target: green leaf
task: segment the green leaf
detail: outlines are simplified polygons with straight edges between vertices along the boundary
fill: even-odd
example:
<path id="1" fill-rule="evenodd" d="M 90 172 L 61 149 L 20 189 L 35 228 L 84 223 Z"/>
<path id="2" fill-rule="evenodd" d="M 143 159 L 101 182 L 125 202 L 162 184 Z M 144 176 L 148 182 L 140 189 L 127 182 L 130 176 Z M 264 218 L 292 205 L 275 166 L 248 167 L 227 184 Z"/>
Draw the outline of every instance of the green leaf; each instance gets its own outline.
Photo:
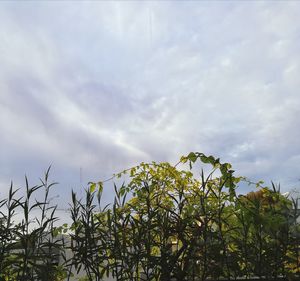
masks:
<path id="1" fill-rule="evenodd" d="M 98 192 L 101 193 L 103 192 L 103 183 L 104 182 L 100 181 L 98 183 Z"/>
<path id="2" fill-rule="evenodd" d="M 180 158 L 180 162 L 184 164 L 185 163 L 188 161 L 188 157 L 183 156 Z"/>
<path id="3" fill-rule="evenodd" d="M 93 193 L 95 191 L 96 187 L 96 183 L 90 183 L 90 192 Z"/>
<path id="4" fill-rule="evenodd" d="M 191 152 L 191 154 L 190 152 L 187 158 L 192 162 L 195 163 L 197 159 L 197 155 L 195 153 Z"/>

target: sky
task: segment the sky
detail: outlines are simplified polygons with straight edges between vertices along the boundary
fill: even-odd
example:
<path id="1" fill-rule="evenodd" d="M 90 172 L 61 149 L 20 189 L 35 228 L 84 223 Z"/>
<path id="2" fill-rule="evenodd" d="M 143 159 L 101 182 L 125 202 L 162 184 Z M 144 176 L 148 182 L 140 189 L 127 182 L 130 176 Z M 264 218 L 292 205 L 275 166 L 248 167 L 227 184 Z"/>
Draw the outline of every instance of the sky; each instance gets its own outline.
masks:
<path id="1" fill-rule="evenodd" d="M 231 162 L 236 175 L 243 175 L 254 181 L 263 179 L 268 185 L 272 179 L 276 184 L 280 182 L 283 190 L 300 190 L 300 51 L 300 1 L 150 1 L 143 2 L 133 1 L 114 2 L 76 1 L 7 1 L 0 4 L 0 197 L 4 197 L 12 180 L 16 188 L 24 185 L 24 174 L 28 176 L 30 184 L 36 184 L 50 164 L 52 180 L 59 182 L 55 192 L 63 204 L 69 199 L 71 188 L 80 193 L 87 182 L 102 180 L 114 173 L 144 161 L 167 161 L 175 164 L 181 156 L 193 150 L 220 157 L 222 162 Z M 105 196 L 109 196 L 113 190 L 105 189 Z"/>

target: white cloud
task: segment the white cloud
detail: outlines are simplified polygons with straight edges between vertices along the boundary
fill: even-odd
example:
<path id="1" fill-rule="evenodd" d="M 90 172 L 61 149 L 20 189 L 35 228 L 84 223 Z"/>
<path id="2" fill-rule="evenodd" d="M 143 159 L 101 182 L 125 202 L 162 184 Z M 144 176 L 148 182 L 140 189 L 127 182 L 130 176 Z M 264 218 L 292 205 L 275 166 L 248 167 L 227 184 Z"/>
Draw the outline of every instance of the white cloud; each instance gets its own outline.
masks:
<path id="1" fill-rule="evenodd" d="M 300 14 L 299 4 L 294 2 L 288 3 L 217 3 L 149 2 L 145 3 L 129 2 L 82 2 L 75 5 L 67 2 L 49 2 L 36 5 L 17 3 L 4 3 L 0 13 L 0 111 L 2 136 L 0 144 L 4 156 L 1 160 L 0 189 L 4 189 L 4 183 L 27 172 L 35 175 L 52 162 L 60 181 L 68 187 L 78 184 L 78 171 L 80 167 L 84 168 L 86 181 L 105 177 L 114 172 L 141 161 L 162 160 L 175 161 L 183 153 L 198 150 L 221 157 L 225 161 L 233 162 L 237 172 L 253 178 L 296 183 L 299 172 L 299 105 L 300 101 L 298 76 L 300 61 L 298 51 L 300 46 L 298 18 Z"/>

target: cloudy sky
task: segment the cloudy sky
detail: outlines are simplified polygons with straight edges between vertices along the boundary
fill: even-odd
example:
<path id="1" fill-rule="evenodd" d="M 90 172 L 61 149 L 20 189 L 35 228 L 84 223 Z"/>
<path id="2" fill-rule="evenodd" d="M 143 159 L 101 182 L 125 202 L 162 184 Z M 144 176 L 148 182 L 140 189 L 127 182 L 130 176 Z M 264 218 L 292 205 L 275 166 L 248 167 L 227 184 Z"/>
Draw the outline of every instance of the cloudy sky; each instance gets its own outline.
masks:
<path id="1" fill-rule="evenodd" d="M 6 193 L 11 180 L 20 186 L 26 173 L 32 183 L 36 183 L 48 166 L 52 163 L 52 178 L 60 183 L 58 188 L 60 197 L 69 196 L 71 188 L 78 189 L 88 181 L 104 179 L 113 173 L 143 161 L 170 161 L 174 164 L 180 156 L 191 151 L 198 151 L 217 156 L 224 162 L 231 162 L 237 174 L 256 180 L 281 182 L 283 189 L 300 188 L 300 20 L 300 2 L 268 1 L 158 2 L 78 2 L 58 1 L 50 2 L 0 2 L 0 5 L 0 190 L 1 196 Z"/>

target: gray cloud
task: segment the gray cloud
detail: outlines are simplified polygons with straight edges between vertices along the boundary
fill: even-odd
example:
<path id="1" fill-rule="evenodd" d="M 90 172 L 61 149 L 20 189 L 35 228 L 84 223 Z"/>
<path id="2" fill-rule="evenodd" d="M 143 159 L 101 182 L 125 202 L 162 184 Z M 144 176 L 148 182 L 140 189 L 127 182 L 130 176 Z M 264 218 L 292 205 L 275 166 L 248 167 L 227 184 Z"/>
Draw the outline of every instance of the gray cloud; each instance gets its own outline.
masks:
<path id="1" fill-rule="evenodd" d="M 5 192 L 11 178 L 21 184 L 21 178 L 25 172 L 32 178 L 38 178 L 49 164 L 53 163 L 53 177 L 61 183 L 61 197 L 69 195 L 70 188 L 80 188 L 80 167 L 84 182 L 106 178 L 112 173 L 142 161 L 175 161 L 183 154 L 196 150 L 221 157 L 222 161 L 232 162 L 238 173 L 256 179 L 281 181 L 287 189 L 297 186 L 300 165 L 299 126 L 299 82 L 300 58 L 299 53 L 300 43 L 299 4 L 294 2 L 286 3 L 218 3 L 150 2 L 144 3 L 132 2 L 81 2 L 74 5 L 67 2 L 45 2 L 39 3 L 1 3 L 0 18 L 0 125 L 1 130 L 0 193 Z"/>

